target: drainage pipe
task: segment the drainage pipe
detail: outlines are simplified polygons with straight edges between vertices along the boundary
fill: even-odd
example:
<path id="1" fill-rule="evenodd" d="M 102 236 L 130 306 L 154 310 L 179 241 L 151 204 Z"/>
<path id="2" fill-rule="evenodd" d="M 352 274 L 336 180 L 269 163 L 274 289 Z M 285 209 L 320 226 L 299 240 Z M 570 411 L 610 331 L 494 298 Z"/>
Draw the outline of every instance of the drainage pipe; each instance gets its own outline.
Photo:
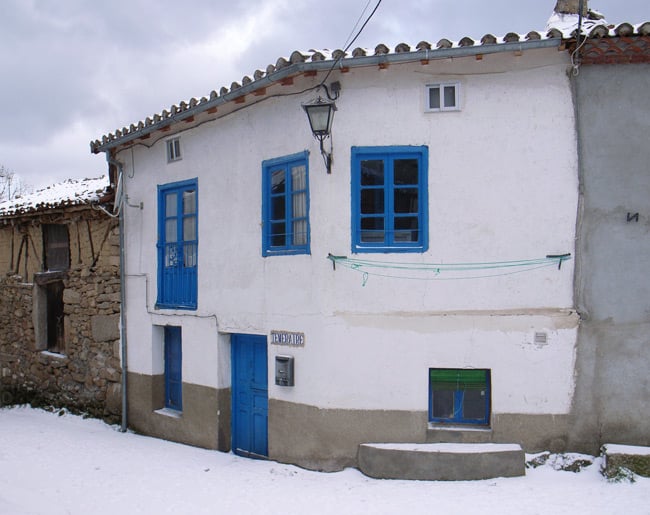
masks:
<path id="1" fill-rule="evenodd" d="M 120 275 L 120 332 L 121 352 L 121 366 L 122 370 L 121 383 L 121 398 L 122 402 L 121 425 L 121 431 L 126 433 L 128 426 L 127 383 L 127 374 L 128 370 L 127 361 L 127 335 L 126 328 L 127 324 L 126 305 L 125 266 L 124 220 L 124 198 L 123 167 L 122 163 L 113 159 L 110 152 L 106 152 L 106 157 L 109 164 L 109 178 L 110 176 L 110 165 L 116 166 L 117 172 L 117 178 L 115 204 L 114 211 L 118 210 L 119 230 L 119 237 L 120 253 L 119 257 Z"/>

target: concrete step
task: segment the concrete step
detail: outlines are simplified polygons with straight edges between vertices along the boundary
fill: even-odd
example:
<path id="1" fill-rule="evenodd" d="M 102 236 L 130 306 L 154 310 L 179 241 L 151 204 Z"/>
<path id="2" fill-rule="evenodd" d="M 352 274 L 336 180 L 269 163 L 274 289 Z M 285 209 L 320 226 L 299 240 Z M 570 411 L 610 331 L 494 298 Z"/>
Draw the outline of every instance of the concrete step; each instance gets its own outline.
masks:
<path id="1" fill-rule="evenodd" d="M 516 477 L 525 475 L 525 456 L 520 444 L 502 444 L 484 443 L 480 444 L 448 443 L 419 444 L 401 443 L 364 443 L 359 446 L 358 457 L 359 467 L 362 472 L 370 477 L 382 479 L 437 480 L 478 480 L 499 477 Z"/>
<path id="2" fill-rule="evenodd" d="M 602 446 L 601 452 L 604 458 L 604 475 L 610 479 L 615 478 L 621 474 L 621 469 L 626 469 L 638 475 L 645 477 L 650 477 L 650 447 L 613 444 L 609 443 Z"/>

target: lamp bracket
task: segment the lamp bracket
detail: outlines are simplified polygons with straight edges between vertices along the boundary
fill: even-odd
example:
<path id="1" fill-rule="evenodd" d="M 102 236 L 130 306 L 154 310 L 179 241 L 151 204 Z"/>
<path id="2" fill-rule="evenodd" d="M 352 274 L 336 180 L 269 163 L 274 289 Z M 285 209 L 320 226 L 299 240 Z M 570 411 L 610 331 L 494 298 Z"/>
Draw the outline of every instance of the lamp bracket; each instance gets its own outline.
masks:
<path id="1" fill-rule="evenodd" d="M 321 84 L 321 86 L 325 91 L 327 98 L 332 101 L 336 100 L 340 97 L 341 85 L 339 81 L 335 81 L 335 82 L 330 83 L 329 89 L 326 84 Z M 329 93 L 331 89 L 332 94 Z"/>

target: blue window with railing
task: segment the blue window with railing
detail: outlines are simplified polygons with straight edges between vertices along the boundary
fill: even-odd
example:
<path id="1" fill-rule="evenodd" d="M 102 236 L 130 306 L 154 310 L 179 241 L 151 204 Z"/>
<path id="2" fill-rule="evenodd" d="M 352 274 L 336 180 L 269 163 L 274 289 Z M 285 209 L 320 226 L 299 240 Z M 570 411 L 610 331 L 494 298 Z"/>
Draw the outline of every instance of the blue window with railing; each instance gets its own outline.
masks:
<path id="1" fill-rule="evenodd" d="M 197 309 L 198 230 L 198 179 L 192 179 L 158 186 L 158 287 L 157 308 Z"/>
<path id="2" fill-rule="evenodd" d="M 309 254 L 310 248 L 308 161 L 308 152 L 302 152 L 297 154 L 263 161 L 262 166 L 262 256 L 296 254 Z"/>
<path id="3" fill-rule="evenodd" d="M 490 369 L 445 369 L 431 368 L 429 372 L 429 421 L 436 423 L 467 424 L 488 426 L 490 419 Z"/>
<path id="4" fill-rule="evenodd" d="M 352 147 L 351 156 L 352 178 L 352 252 L 424 252 L 428 247 L 428 148 L 424 146 L 389 146 L 385 147 Z"/>

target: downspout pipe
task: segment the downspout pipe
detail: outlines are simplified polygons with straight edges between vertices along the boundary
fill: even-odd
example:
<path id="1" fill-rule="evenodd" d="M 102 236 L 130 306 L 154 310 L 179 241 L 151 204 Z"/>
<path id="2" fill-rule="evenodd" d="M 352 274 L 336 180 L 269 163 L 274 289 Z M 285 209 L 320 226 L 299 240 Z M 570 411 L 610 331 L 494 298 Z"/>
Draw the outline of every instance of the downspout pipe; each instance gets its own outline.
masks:
<path id="1" fill-rule="evenodd" d="M 121 420 L 121 431 L 126 433 L 128 426 L 127 383 L 128 364 L 127 366 L 127 333 L 126 329 L 127 325 L 126 304 L 125 267 L 124 217 L 124 198 L 123 167 L 122 163 L 113 159 L 110 151 L 106 151 L 106 156 L 109 167 L 109 178 L 110 176 L 110 166 L 115 166 L 117 170 L 116 187 L 116 192 L 117 196 L 116 200 L 118 212 L 120 253 L 119 257 L 120 273 L 120 331 L 121 353 L 121 366 L 122 370 L 121 383 L 121 403 L 122 407 Z"/>

